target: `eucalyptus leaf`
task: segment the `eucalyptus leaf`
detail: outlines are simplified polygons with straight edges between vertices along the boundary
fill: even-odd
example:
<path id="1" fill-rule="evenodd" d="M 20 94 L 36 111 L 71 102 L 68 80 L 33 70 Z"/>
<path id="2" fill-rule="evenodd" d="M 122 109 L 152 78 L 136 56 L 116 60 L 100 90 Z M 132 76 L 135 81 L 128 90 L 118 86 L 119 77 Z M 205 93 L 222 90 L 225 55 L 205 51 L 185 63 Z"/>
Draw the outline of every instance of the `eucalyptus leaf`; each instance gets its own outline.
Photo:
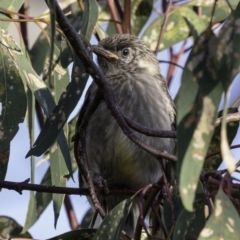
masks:
<path id="1" fill-rule="evenodd" d="M 131 210 L 133 205 L 133 201 L 135 200 L 135 196 L 132 197 L 127 199 L 118 204 L 115 208 L 112 209 L 104 219 L 97 231 L 97 232 L 94 237 L 93 240 L 104 239 L 118 239 L 123 228 L 128 215 L 129 214 Z M 108 230 L 111 229 L 111 231 Z"/>
<path id="2" fill-rule="evenodd" d="M 52 238 L 48 239 L 49 240 L 78 240 L 76 239 L 85 240 L 92 240 L 97 230 L 95 229 L 79 229 L 81 230 L 76 230 L 68 232 Z"/>
<path id="3" fill-rule="evenodd" d="M 52 200 L 52 195 L 51 193 L 37 192 L 33 197 L 31 196 L 29 204 L 28 211 L 24 227 L 22 231 L 22 232 L 26 232 L 30 227 L 34 225 L 34 224 L 39 218 L 43 212 L 47 207 Z M 48 168 L 40 184 L 41 185 L 47 186 L 51 186 L 52 184 L 51 179 L 51 175 L 50 168 Z"/>
<path id="4" fill-rule="evenodd" d="M 24 2 L 24 0 L 1 0 L 0 5 L 1 8 L 12 11 L 18 12 L 18 11 Z M 10 23 L 10 21 L 4 21 L 0 21 L 0 28 L 7 30 L 8 27 Z M 0 18 L 7 19 L 11 20 L 9 18 L 9 16 L 7 10 L 6 12 L 2 10 L 1 10 L 0 14 Z"/>
<path id="5" fill-rule="evenodd" d="M 220 188 L 217 195 L 215 199 L 215 205 L 214 210 L 212 214 L 201 232 L 199 237 L 198 240 L 214 240 L 225 239 L 238 240 L 240 237 L 240 222 L 239 215 L 234 206 L 230 200 L 226 195 L 221 188 Z"/>
<path id="6" fill-rule="evenodd" d="M 32 237 L 28 232 L 24 233 L 22 233 L 22 226 L 17 223 L 13 218 L 6 216 L 0 216 L 0 234 L 1 238 L 5 239 L 14 238 L 32 238 Z"/>
<path id="7" fill-rule="evenodd" d="M 171 13 L 168 20 L 164 33 L 162 42 L 159 47 L 159 50 L 163 50 L 189 37 L 190 33 L 189 28 L 184 18 L 187 18 L 192 24 L 198 33 L 198 34 L 202 33 L 206 26 L 204 23 L 192 9 L 187 7 L 177 7 Z M 153 21 L 143 34 L 141 38 L 151 48 L 149 49 L 155 50 L 159 36 L 161 27 L 164 19 L 162 14 L 154 21 Z"/>
<path id="8" fill-rule="evenodd" d="M 86 37 L 89 41 L 92 35 L 93 30 L 96 24 L 98 17 L 98 6 L 96 1 L 94 0 L 88 0 L 90 1 L 85 1 L 83 16 L 83 23 L 81 29 L 81 34 L 85 36 Z"/>
<path id="9" fill-rule="evenodd" d="M 183 204 L 188 211 L 193 211 L 193 203 L 197 186 L 198 179 L 203 166 L 204 160 L 213 134 L 215 121 L 217 114 L 217 109 L 220 102 L 222 91 L 223 91 L 221 81 L 218 77 L 217 73 L 217 69 L 213 61 L 216 45 L 216 36 L 208 30 L 200 36 L 195 44 L 187 62 L 183 75 L 181 87 L 179 91 L 177 111 L 178 110 L 177 124 L 178 134 L 178 160 L 177 167 L 180 180 L 180 193 Z M 186 98 L 186 93 L 190 97 Z"/>
<path id="10" fill-rule="evenodd" d="M 18 65 L 13 57 L 12 58 L 11 52 L 14 52 L 14 54 L 21 54 L 21 51 L 18 46 L 12 44 L 13 38 L 12 40 L 11 36 L 2 29 L 0 32 L 0 70 L 0 103 L 1 107 L 0 116 L 0 152 L 4 152 L 9 145 L 11 141 L 19 130 L 19 124 L 23 122 L 25 117 L 27 104 L 25 91 L 23 83 L 21 77 L 21 71 Z"/>

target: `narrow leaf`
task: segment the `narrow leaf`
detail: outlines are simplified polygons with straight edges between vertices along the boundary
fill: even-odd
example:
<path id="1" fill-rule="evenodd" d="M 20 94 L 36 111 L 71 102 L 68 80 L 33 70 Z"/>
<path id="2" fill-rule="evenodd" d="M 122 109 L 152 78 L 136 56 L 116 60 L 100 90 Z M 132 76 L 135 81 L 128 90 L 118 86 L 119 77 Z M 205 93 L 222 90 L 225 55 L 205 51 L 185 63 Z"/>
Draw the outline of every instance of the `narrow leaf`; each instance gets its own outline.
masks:
<path id="1" fill-rule="evenodd" d="M 57 186 L 66 187 L 67 180 L 66 176 L 68 175 L 68 171 L 66 167 L 66 165 L 64 161 L 63 156 L 57 144 L 58 143 L 55 143 L 50 150 L 50 163 L 51 177 L 51 181 L 54 186 Z M 63 203 L 64 197 L 66 195 L 60 194 L 53 194 L 52 198 L 53 202 L 54 214 L 54 225 L 56 229 L 56 227 L 57 221 L 60 214 L 60 211 Z"/>
<path id="2" fill-rule="evenodd" d="M 131 24 L 132 34 L 137 36 L 141 31 L 144 25 L 145 25 L 149 18 L 152 12 L 153 8 L 153 1 L 151 0 L 133 0 L 135 1 L 131 1 Z"/>
<path id="3" fill-rule="evenodd" d="M 24 0 L 1 0 L 0 5 L 0 7 L 4 9 L 9 9 L 7 10 L 18 12 L 18 11 L 24 2 Z M 6 30 L 8 27 L 10 23 L 10 20 L 9 22 L 7 21 L 0 21 L 0 28 L 2 28 Z M 9 19 L 9 16 L 5 12 L 4 14 L 1 10 L 0 14 L 0 18 L 7 19 Z"/>
<path id="4" fill-rule="evenodd" d="M 4 151 L 8 147 L 10 142 L 19 130 L 18 124 L 23 122 L 25 117 L 27 103 L 26 100 L 26 96 L 23 83 L 22 83 L 20 70 L 18 66 L 12 57 L 10 51 L 12 50 L 15 54 L 19 54 L 22 51 L 16 46 L 11 46 L 11 37 L 3 29 L 0 32 L 0 67 L 0 105 L 0 152 Z"/>
<path id="5" fill-rule="evenodd" d="M 215 129 L 209 148 L 208 155 L 210 155 L 212 154 L 220 151 L 221 133 L 221 125 L 219 124 Z M 214 171 L 219 168 L 220 164 L 222 163 L 222 159 L 221 154 L 217 154 L 205 160 L 204 165 L 204 170 L 207 171 Z M 227 124 L 227 138 L 230 145 L 231 145 L 236 135 L 237 131 L 239 127 L 239 122 L 234 121 Z M 235 108 L 228 108 L 228 113 L 230 114 L 237 113 L 239 109 Z M 220 111 L 218 114 L 218 118 L 221 118 L 223 113 L 223 111 Z"/>
<path id="6" fill-rule="evenodd" d="M 92 240 L 97 230 L 95 229 L 80 229 L 82 230 L 77 230 L 68 232 L 52 238 L 48 239 L 49 240 L 78 240 L 76 239 L 83 240 Z"/>
<path id="7" fill-rule="evenodd" d="M 207 222 L 205 226 L 201 232 L 199 237 L 198 240 L 218 240 L 225 239 L 238 240 L 240 237 L 240 221 L 239 216 L 235 208 L 232 203 L 222 190 L 223 189 L 220 189 L 216 197 L 215 202 L 215 206 L 214 211 Z"/>
<path id="8" fill-rule="evenodd" d="M 135 199 L 135 196 L 132 197 L 127 199 L 123 201 L 114 208 L 109 213 L 104 219 L 97 231 L 97 232 L 94 237 L 93 240 L 104 239 L 118 239 L 123 228 L 128 215 L 132 208 L 134 199 Z M 111 231 L 108 230 L 111 229 Z"/>
<path id="9" fill-rule="evenodd" d="M 98 18 L 98 6 L 96 1 L 94 0 L 88 0 L 90 1 L 85 1 L 83 17 L 83 22 L 81 30 L 81 34 L 85 36 L 86 38 L 86 39 L 90 40 L 94 28 Z"/>
<path id="10" fill-rule="evenodd" d="M 22 231 L 22 226 L 17 223 L 14 219 L 7 216 L 0 216 L 0 233 L 1 239 L 18 238 L 32 238 L 30 234 L 28 232 L 23 234 L 21 233 Z"/>
<path id="11" fill-rule="evenodd" d="M 183 75 L 182 85 L 179 92 L 178 105 L 178 117 L 177 121 L 178 127 L 178 164 L 177 164 L 180 181 L 180 193 L 183 204 L 188 211 L 193 211 L 193 202 L 198 180 L 208 148 L 211 139 L 214 131 L 214 125 L 217 114 L 217 109 L 221 98 L 222 90 L 221 80 L 217 78 L 216 68 L 212 61 L 214 54 L 214 50 L 216 46 L 216 36 L 212 33 L 206 32 L 199 37 L 190 55 L 185 69 Z"/>
<path id="12" fill-rule="evenodd" d="M 169 17 L 164 34 L 163 40 L 160 46 L 160 50 L 163 50 L 189 37 L 190 33 L 188 26 L 183 18 L 187 18 L 192 24 L 198 33 L 198 34 L 202 33 L 206 26 L 206 25 L 193 10 L 187 7 L 176 7 Z M 154 50 L 156 47 L 162 23 L 163 23 L 163 16 L 161 15 L 154 21 L 150 25 L 144 33 L 143 32 L 142 38 L 150 48 L 150 49 Z M 181 29 L 181 31 L 178 30 Z"/>
<path id="13" fill-rule="evenodd" d="M 235 160 L 233 156 L 230 151 L 229 144 L 227 138 L 227 133 L 226 120 L 228 101 L 229 95 L 229 91 L 227 91 L 225 95 L 224 102 L 224 106 L 222 122 L 221 129 L 221 150 L 222 156 L 229 172 L 229 173 L 233 173 L 236 168 L 235 164 Z"/>

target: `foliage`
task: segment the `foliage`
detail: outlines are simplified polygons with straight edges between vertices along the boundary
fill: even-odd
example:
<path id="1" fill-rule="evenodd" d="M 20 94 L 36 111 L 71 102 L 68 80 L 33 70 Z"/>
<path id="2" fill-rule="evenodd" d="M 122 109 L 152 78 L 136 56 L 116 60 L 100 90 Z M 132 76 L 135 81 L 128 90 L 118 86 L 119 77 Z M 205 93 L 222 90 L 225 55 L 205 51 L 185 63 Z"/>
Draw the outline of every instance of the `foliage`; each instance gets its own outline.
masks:
<path id="1" fill-rule="evenodd" d="M 182 74 L 181 86 L 176 99 L 177 113 L 177 164 L 169 162 L 169 173 L 166 169 L 167 183 L 163 182 L 163 190 L 158 190 L 161 206 L 158 210 L 162 214 L 156 214 L 162 230 L 162 239 L 200 239 L 239 239 L 240 185 L 236 183 L 239 164 L 234 160 L 229 147 L 236 135 L 239 125 L 239 114 L 236 107 L 239 103 L 240 95 L 232 108 L 228 108 L 229 87 L 240 70 L 240 4 L 237 0 L 199 1 L 154 1 L 150 0 L 114 1 L 115 6 L 111 7 L 109 1 L 88 1 L 64 0 L 60 5 L 74 29 L 79 33 L 78 37 L 88 52 L 91 47 L 90 43 L 94 35 L 97 40 L 116 33 L 131 33 L 137 35 L 156 53 L 165 50 L 170 52 L 170 58 L 167 79 L 169 85 L 174 82 L 174 76 L 177 66 L 170 63 L 178 64 L 183 54 L 190 52 Z M 49 161 L 50 166 L 39 185 L 66 187 L 67 181 L 77 169 L 73 154 L 73 146 L 71 140 L 74 134 L 77 117 L 68 122 L 69 117 L 83 96 L 90 76 L 80 54 L 71 46 L 69 36 L 64 36 L 64 30 L 58 25 L 59 19 L 56 13 L 57 1 L 45 0 L 50 10 L 40 16 L 29 17 L 26 12 L 19 16 L 27 21 L 19 23 L 21 44 L 17 44 L 13 37 L 8 32 L 9 22 L 18 20 L 20 7 L 28 1 L 2 0 L 0 4 L 0 102 L 1 106 L 0 117 L 0 188 L 3 188 L 11 151 L 10 144 L 19 129 L 18 125 L 26 119 L 28 123 L 29 137 L 32 147 L 26 154 L 27 157 L 31 156 L 31 183 L 34 183 L 34 156 L 42 156 Z M 25 226 L 21 226 L 8 216 L 0 216 L 0 229 L 1 237 L 31 237 L 27 231 L 37 220 L 52 201 L 56 227 L 61 207 L 69 197 L 55 192 L 39 192 L 31 192 Z M 50 239 L 119 239 L 123 225 L 135 199 L 134 195 L 117 206 L 107 215 L 99 229 L 75 229 L 90 223 L 93 214 L 90 210 L 79 225 L 71 231 Z M 28 21 L 43 23 L 42 32 L 30 49 L 23 29 Z M 38 122 L 45 120 L 40 133 L 34 143 L 34 120 L 36 111 Z M 219 104 L 224 93 L 224 110 L 219 113 Z M 142 234 L 142 239 L 148 239 L 147 224 L 142 224 L 146 234 Z M 153 187 L 147 194 L 143 191 L 139 193 L 147 197 L 155 191 Z M 225 170 L 217 170 L 223 161 L 226 166 Z M 177 54 L 173 52 L 173 47 L 177 45 L 180 50 Z M 144 209 L 145 200 L 138 204 Z M 156 205 L 152 199 L 148 207 Z M 21 192 L 22 187 L 15 187 L 16 191 Z M 215 121 L 221 119 L 220 124 Z M 161 3 L 162 9 L 158 9 Z M 187 48 L 187 44 L 192 46 Z M 139 239 L 135 234 L 135 239 Z"/>

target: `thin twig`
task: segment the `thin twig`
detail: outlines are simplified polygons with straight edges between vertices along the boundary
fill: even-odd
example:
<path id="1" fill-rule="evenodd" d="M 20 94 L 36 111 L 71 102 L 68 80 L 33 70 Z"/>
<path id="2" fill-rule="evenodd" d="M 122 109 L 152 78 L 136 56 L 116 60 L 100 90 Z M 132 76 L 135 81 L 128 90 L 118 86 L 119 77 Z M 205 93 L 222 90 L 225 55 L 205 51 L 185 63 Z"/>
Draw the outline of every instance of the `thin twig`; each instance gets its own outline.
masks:
<path id="1" fill-rule="evenodd" d="M 114 21 L 116 30 L 119 34 L 122 34 L 123 32 L 121 24 L 117 23 L 122 21 L 120 19 L 114 3 L 113 0 L 107 0 L 107 4 L 111 14 L 112 18 L 115 22 Z"/>
<path id="2" fill-rule="evenodd" d="M 123 33 L 127 33 L 131 34 L 131 0 L 124 0 L 124 16 L 122 24 L 122 27 Z"/>
<path id="3" fill-rule="evenodd" d="M 50 193 L 61 194 L 78 195 L 89 196 L 89 189 L 87 188 L 74 188 L 66 187 L 50 186 L 34 184 L 29 183 L 30 179 L 26 179 L 25 181 L 21 182 L 4 181 L 0 181 L 0 188 L 2 188 L 16 191 L 20 194 L 22 194 L 22 191 L 26 190 L 39 192 Z M 113 188 L 108 187 L 110 190 L 108 195 L 117 195 L 121 196 L 122 195 L 126 195 L 131 196 L 137 192 L 130 190 L 120 190 Z"/>
<path id="4" fill-rule="evenodd" d="M 157 206 L 153 205 L 152 208 L 153 212 L 155 215 L 160 225 L 160 229 L 158 230 L 162 229 L 163 233 L 165 238 L 167 238 L 168 233 L 167 232 L 166 227 L 164 225 L 163 221 L 159 215 L 158 211 L 159 209 L 159 203 Z"/>
<path id="5" fill-rule="evenodd" d="M 68 220 L 70 224 L 72 230 L 74 230 L 78 229 L 79 226 L 76 215 L 74 211 L 72 203 L 70 198 L 69 195 L 65 195 L 64 201 L 64 205 L 66 209 Z"/>
<path id="6" fill-rule="evenodd" d="M 138 207 L 139 205 L 139 212 L 140 212 L 137 223 L 134 238 L 134 240 L 140 240 L 141 238 L 142 227 L 145 225 L 144 220 L 151 205 L 154 199 L 159 191 L 160 190 L 156 188 L 152 188 L 152 190 L 149 196 L 144 205 L 144 208 L 142 208 L 142 204 L 139 204 L 143 202 L 143 198 L 147 191 L 148 190 L 152 187 L 152 184 L 150 184 L 144 188 L 140 196 L 139 202 Z"/>
<path id="7" fill-rule="evenodd" d="M 186 68 L 174 62 L 162 60 L 159 60 L 159 63 L 165 63 L 173 65 L 178 67 L 184 70 Z"/>
<path id="8" fill-rule="evenodd" d="M 169 202 L 171 210 L 172 216 L 172 223 L 175 224 L 176 216 L 175 217 L 174 205 L 172 200 L 171 193 L 169 188 L 168 183 L 164 169 L 164 167 L 162 161 L 160 161 L 161 170 L 163 175 L 162 174 L 163 180 L 163 182 L 165 186 L 166 192 Z"/>
<path id="9" fill-rule="evenodd" d="M 222 153 L 220 152 L 222 151 L 218 150 L 216 151 L 215 151 L 211 153 L 208 154 L 205 159 L 208 159 L 216 155 L 218 155 Z M 240 148 L 240 144 L 236 145 L 230 146 L 230 149 L 233 149 Z"/>
<path id="10" fill-rule="evenodd" d="M 148 136 L 154 137 L 169 138 L 176 138 L 177 136 L 177 135 L 176 131 L 161 130 L 157 130 L 151 129 L 140 124 L 125 116 L 124 117 L 124 118 L 127 124 L 133 129 Z"/>
<path id="11" fill-rule="evenodd" d="M 236 113 L 227 114 L 226 119 L 226 123 L 238 121 L 240 121 L 240 112 L 236 112 Z M 215 127 L 217 127 L 222 121 L 222 117 L 218 118 L 215 122 Z"/>
<path id="12" fill-rule="evenodd" d="M 179 61 L 181 57 L 184 53 L 185 51 L 185 47 L 187 43 L 187 40 L 185 40 L 182 45 L 181 48 L 178 53 L 174 53 L 173 51 L 173 47 L 170 47 L 169 52 L 170 50 L 170 60 L 171 62 L 175 62 L 177 64 Z M 169 86 L 176 70 L 176 65 L 175 67 L 172 63 L 169 67 L 167 74 L 167 78 L 166 76 L 168 86 Z"/>
<path id="13" fill-rule="evenodd" d="M 163 23 L 162 23 L 160 32 L 157 43 L 155 51 L 155 54 L 157 54 L 159 50 L 160 45 L 162 41 L 163 36 L 167 25 L 168 19 L 170 15 L 170 13 L 172 6 L 172 0 L 169 0 L 167 6 L 164 16 L 164 18 Z"/>

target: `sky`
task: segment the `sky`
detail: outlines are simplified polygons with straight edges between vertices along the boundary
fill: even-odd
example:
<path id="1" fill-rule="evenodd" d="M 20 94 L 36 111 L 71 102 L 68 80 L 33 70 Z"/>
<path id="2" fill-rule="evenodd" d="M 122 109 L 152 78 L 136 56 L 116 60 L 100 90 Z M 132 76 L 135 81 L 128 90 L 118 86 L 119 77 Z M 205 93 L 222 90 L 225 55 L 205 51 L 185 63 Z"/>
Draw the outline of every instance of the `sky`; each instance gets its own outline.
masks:
<path id="1" fill-rule="evenodd" d="M 8 181 L 20 182 L 30 178 L 30 160 L 24 158 L 29 149 L 29 139 L 26 124 L 25 122 L 19 125 L 20 128 L 17 134 L 11 143 L 11 151 L 9 164 L 6 179 Z M 54 217 L 52 204 L 51 203 L 34 226 L 30 228 L 29 232 L 34 238 L 41 239 L 46 239 L 71 230 L 68 223 L 64 207 L 62 208 L 56 229 L 54 229 Z M 25 222 L 27 207 L 28 207 L 29 191 L 23 191 L 23 195 L 21 195 L 15 191 L 4 189 L 0 192 L 0 215 L 5 215 L 14 218 L 19 224 L 23 226 Z M 72 201 L 79 222 L 89 207 L 89 205 L 85 197 L 75 196 L 71 196 Z M 29 0 L 30 6 L 29 15 L 36 16 L 41 13 L 46 7 L 44 1 Z M 170 87 L 170 92 L 173 98 L 175 96 L 180 85 L 182 69 L 178 68 L 173 82 Z M 234 80 L 234 82 L 231 88 L 230 101 L 230 106 L 239 94 L 240 84 L 240 78 Z M 36 177 L 35 182 L 39 184 L 48 166 L 48 161 L 36 168 Z M 30 40 L 30 46 L 38 34 L 34 31 L 38 28 L 33 24 L 29 24 L 29 32 L 32 37 Z M 76 182 L 69 180 L 68 185 L 70 187 L 78 187 L 77 174 L 75 173 L 74 178 Z M 159 54 L 159 59 L 163 59 L 165 60 L 169 59 L 168 52 L 164 51 Z M 166 76 L 167 70 L 167 64 L 161 64 L 161 70 L 163 75 Z M 235 159 L 239 160 L 239 150 L 237 149 L 232 151 L 234 155 Z M 239 144 L 240 140 L 240 134 L 238 130 L 238 134 L 233 144 Z M 11 28 L 11 33 L 16 40 L 18 38 L 15 30 Z M 180 63 L 183 67 L 187 57 L 187 53 L 182 59 Z M 36 125 L 36 136 L 38 135 L 39 131 L 38 127 Z M 40 159 L 42 158 L 36 158 L 36 164 Z M 219 109 L 223 108 L 221 102 Z M 174 49 L 178 49 L 177 45 Z"/>

